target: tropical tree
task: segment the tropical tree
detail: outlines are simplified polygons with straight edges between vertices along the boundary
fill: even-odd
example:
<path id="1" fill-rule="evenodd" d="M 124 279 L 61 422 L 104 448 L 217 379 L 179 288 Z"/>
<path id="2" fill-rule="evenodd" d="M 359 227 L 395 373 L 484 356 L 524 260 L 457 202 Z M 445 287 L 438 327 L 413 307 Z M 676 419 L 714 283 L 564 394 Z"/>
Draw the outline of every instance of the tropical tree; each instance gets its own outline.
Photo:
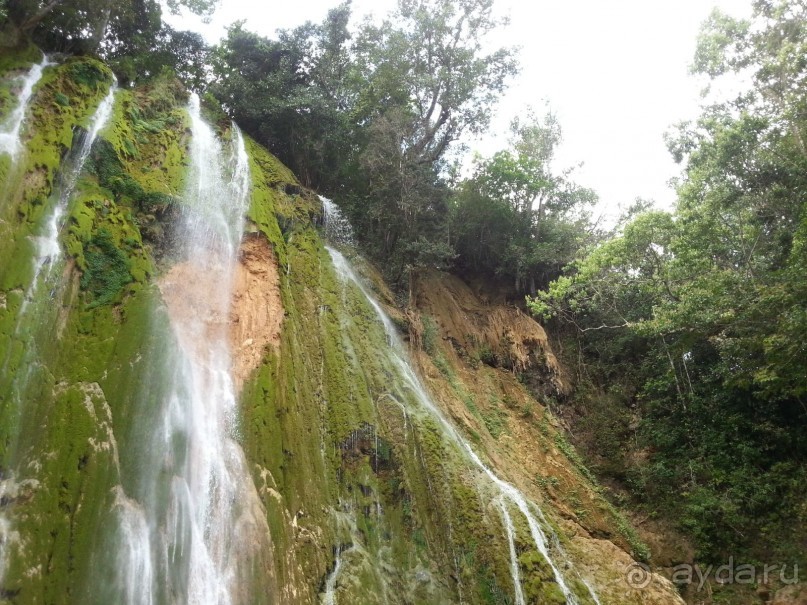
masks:
<path id="1" fill-rule="evenodd" d="M 400 0 L 396 14 L 379 25 L 363 23 L 354 45 L 357 92 L 352 118 L 357 126 L 358 162 L 351 174 L 351 193 L 346 200 L 347 211 L 374 257 L 396 268 L 389 275 L 396 280 L 422 264 L 444 266 L 453 258 L 447 228 L 447 188 L 443 178 L 447 167 L 447 154 L 464 133 L 480 132 L 488 125 L 493 104 L 516 67 L 511 49 L 502 48 L 488 52 L 484 50 L 489 33 L 499 24 L 492 14 L 492 0 Z"/>
<path id="2" fill-rule="evenodd" d="M 7 18 L 0 41 L 6 45 L 16 44 L 22 37 L 31 37 L 43 48 L 50 51 L 81 53 L 104 53 L 104 47 L 113 48 L 132 43 L 152 40 L 160 30 L 162 8 L 158 0 L 127 0 L 122 2 L 113 0 L 6 0 Z M 184 8 L 201 15 L 210 15 L 217 4 L 216 0 L 167 0 L 166 5 L 173 14 Z"/>
<path id="3" fill-rule="evenodd" d="M 512 279 L 515 291 L 535 293 L 537 284 L 543 286 L 559 275 L 561 269 L 572 260 L 591 235 L 590 222 L 586 208 L 596 202 L 596 196 L 592 190 L 577 185 L 571 179 L 572 170 L 557 171 L 552 165 L 556 149 L 561 140 L 561 130 L 551 113 L 540 119 L 530 113 L 526 119 L 516 119 L 512 122 L 510 148 L 496 153 L 490 158 L 478 161 L 474 177 L 464 184 L 456 198 L 453 232 L 461 263 L 467 268 L 476 271 L 492 272 Z"/>
<path id="4" fill-rule="evenodd" d="M 230 28 L 227 38 L 214 52 L 211 91 L 245 130 L 270 149 L 293 170 L 305 185 L 331 191 L 340 181 L 340 176 L 351 155 L 349 142 L 353 132 L 350 123 L 351 94 L 350 85 L 350 59 L 348 54 L 350 2 L 331 10 L 322 25 L 307 23 L 297 28 L 280 32 L 279 40 L 272 40 L 245 30 L 240 23 Z"/>
<path id="5" fill-rule="evenodd" d="M 752 87 L 735 99 L 706 107 L 697 122 L 680 125 L 668 142 L 674 157 L 685 165 L 677 187 L 678 202 L 674 212 L 649 211 L 634 217 L 617 236 L 578 260 L 572 271 L 554 282 L 530 304 L 537 313 L 561 318 L 581 331 L 582 350 L 589 361 L 589 374 L 617 375 L 622 367 L 632 368 L 635 398 L 625 404 L 642 407 L 638 445 L 650 456 L 629 472 L 638 495 L 655 505 L 669 505 L 704 553 L 717 558 L 737 547 L 770 549 L 766 536 L 782 533 L 781 519 L 798 517 L 803 498 L 795 487 L 807 474 L 804 428 L 807 417 L 807 382 L 803 361 L 807 356 L 807 159 L 803 147 L 807 104 L 804 8 L 803 2 L 755 2 L 755 22 L 746 24 L 715 13 L 706 24 L 696 54 L 696 69 L 714 79 L 739 69 L 752 75 Z"/>

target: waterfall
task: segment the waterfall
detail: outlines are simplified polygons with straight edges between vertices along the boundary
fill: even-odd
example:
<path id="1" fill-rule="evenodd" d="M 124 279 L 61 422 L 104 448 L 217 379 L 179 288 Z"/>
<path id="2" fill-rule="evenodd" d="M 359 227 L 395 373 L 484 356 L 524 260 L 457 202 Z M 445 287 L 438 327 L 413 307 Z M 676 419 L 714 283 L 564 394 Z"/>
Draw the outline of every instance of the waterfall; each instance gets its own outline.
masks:
<path id="1" fill-rule="evenodd" d="M 504 498 L 499 498 L 497 503 L 501 511 L 508 540 L 510 559 L 511 576 L 514 584 L 514 591 L 515 605 L 525 605 L 525 600 L 521 584 L 520 573 L 517 556 L 514 537 L 515 533 L 513 523 Z"/>
<path id="2" fill-rule="evenodd" d="M 17 314 L 14 336 L 18 338 L 21 327 L 26 319 L 34 319 L 29 311 L 29 304 L 51 301 L 53 289 L 57 288 L 58 284 L 49 284 L 62 257 L 62 251 L 59 240 L 63 217 L 67 212 L 78 180 L 95 139 L 109 119 L 114 101 L 115 85 L 99 105 L 89 123 L 87 131 L 80 134 L 77 144 L 72 147 L 65 161 L 65 166 L 57 177 L 54 189 L 55 203 L 45 224 L 44 234 L 35 238 L 35 249 L 33 278 L 25 293 L 21 306 Z M 17 413 L 24 414 L 25 393 L 35 365 L 39 363 L 38 354 L 32 342 L 27 344 L 25 362 L 26 370 L 10 378 L 11 392 L 18 408 Z M 3 577 L 10 544 L 14 542 L 14 530 L 12 521 L 6 517 L 7 512 L 3 509 L 0 513 L 0 581 Z M 41 75 L 42 69 L 49 64 L 46 58 L 40 65 L 34 66 L 27 76 L 18 111 L 20 115 L 16 129 L 17 133 L 32 88 Z M 0 499 L 7 497 L 14 490 L 18 489 L 14 473 L 0 480 Z M 7 367 L 11 350 L 10 346 L 0 365 L 0 378 L 6 378 Z M 15 454 L 17 444 L 12 441 L 8 450 Z M 43 316 L 37 315 L 35 319 L 41 324 L 46 323 Z M 3 138 L 4 134 L 0 134 L 0 146 L 9 141 Z M 43 283 L 51 286 L 46 290 L 42 290 Z"/>
<path id="3" fill-rule="evenodd" d="M 323 605 L 337 605 L 336 591 L 337 585 L 344 563 L 344 555 L 354 550 L 361 550 L 361 544 L 357 527 L 355 506 L 351 503 L 342 502 L 340 507 L 344 510 L 335 511 L 336 525 L 339 533 L 350 539 L 350 545 L 346 547 L 340 541 L 335 548 L 335 559 L 333 569 L 326 579 L 321 601 Z"/>
<path id="4" fill-rule="evenodd" d="M 579 599 L 570 588 L 559 566 L 549 550 L 549 540 L 538 518 L 533 513 L 525 496 L 514 486 L 498 477 L 479 457 L 469 444 L 433 401 L 408 359 L 407 352 L 394 324 L 378 302 L 366 287 L 344 255 L 330 246 L 326 246 L 337 274 L 344 283 L 351 283 L 361 292 L 375 312 L 385 331 L 389 347 L 386 353 L 389 360 L 397 369 L 401 377 L 418 402 L 441 426 L 445 434 L 474 466 L 483 473 L 497 493 L 497 501 L 500 505 L 509 544 L 514 544 L 515 531 L 506 506 L 508 502 L 514 505 L 526 520 L 534 545 L 551 569 L 555 581 L 561 590 L 568 605 L 579 605 Z M 523 602 L 523 593 L 518 576 L 518 561 L 514 546 L 510 550 L 512 576 L 515 584 L 515 603 Z M 327 218 L 340 217 L 337 206 L 325 204 Z M 597 599 L 593 590 L 589 587 L 592 599 Z"/>
<path id="5" fill-rule="evenodd" d="M 55 201 L 48 217 L 44 222 L 42 235 L 34 236 L 33 277 L 25 293 L 16 319 L 15 336 L 17 335 L 24 320 L 29 314 L 28 309 L 30 304 L 53 299 L 59 283 L 53 283 L 55 277 L 60 277 L 58 270 L 63 253 L 59 240 L 65 216 L 68 212 L 76 186 L 97 135 L 106 125 L 112 113 L 117 86 L 114 82 L 107 95 L 99 105 L 89 122 L 87 130 L 78 133 L 73 146 L 65 159 L 64 164 L 55 180 L 53 197 Z M 0 367 L 0 376 L 6 371 L 7 357 Z M 45 291 L 43 285 L 49 286 Z M 29 346 L 29 352 L 34 353 Z M 19 382 L 15 376 L 15 382 Z"/>
<path id="6" fill-rule="evenodd" d="M 326 580 L 325 591 L 322 601 L 322 605 L 337 605 L 335 593 L 336 587 L 336 583 L 340 574 L 343 563 L 342 556 L 342 552 L 341 548 L 337 548 L 334 568 Z"/>
<path id="7" fill-rule="evenodd" d="M 52 65 L 48 57 L 44 56 L 42 62 L 34 65 L 25 75 L 18 78 L 20 89 L 18 96 L 18 102 L 14 109 L 4 122 L 0 126 L 0 153 L 6 153 L 12 155 L 12 162 L 16 160 L 22 148 L 20 137 L 21 129 L 26 113 L 27 108 L 35 86 L 42 77 L 45 67 Z"/>
<path id="8" fill-rule="evenodd" d="M 240 131 L 233 125 L 231 143 L 224 146 L 201 116 L 198 96 L 192 95 L 188 110 L 191 121 L 190 166 L 183 217 L 176 229 L 179 261 L 159 281 L 170 331 L 159 336 L 166 340 L 167 356 L 159 390 L 156 425 L 142 432 L 153 435 L 147 449 L 148 463 L 141 466 L 140 485 L 115 507 L 119 517 L 118 542 L 118 598 L 131 605 L 147 605 L 153 602 L 225 605 L 259 602 L 254 591 L 271 583 L 271 547 L 267 520 L 241 448 L 236 441 L 237 395 L 231 375 L 231 355 L 229 345 L 229 319 L 232 279 L 243 229 L 243 217 L 249 203 L 250 179 L 247 154 Z M 130 580 L 141 570 L 150 570 L 154 581 L 130 591 Z"/>
<path id="9" fill-rule="evenodd" d="M 354 245 L 354 236 L 352 226 L 348 220 L 344 217 L 339 209 L 333 201 L 322 196 L 318 196 L 323 206 L 323 224 L 325 237 L 327 241 L 337 244 L 350 246 Z"/>
<path id="10" fill-rule="evenodd" d="M 112 112 L 117 85 L 116 80 L 92 117 L 86 131 L 77 133 L 78 140 L 71 150 L 57 178 L 56 188 L 57 200 L 46 223 L 44 233 L 36 238 L 36 251 L 34 259 L 34 277 L 25 297 L 20 314 L 22 316 L 29 302 L 36 294 L 41 282 L 48 282 L 62 257 L 62 251 L 59 241 L 65 215 L 68 211 L 78 180 L 97 136 L 108 122 Z"/>

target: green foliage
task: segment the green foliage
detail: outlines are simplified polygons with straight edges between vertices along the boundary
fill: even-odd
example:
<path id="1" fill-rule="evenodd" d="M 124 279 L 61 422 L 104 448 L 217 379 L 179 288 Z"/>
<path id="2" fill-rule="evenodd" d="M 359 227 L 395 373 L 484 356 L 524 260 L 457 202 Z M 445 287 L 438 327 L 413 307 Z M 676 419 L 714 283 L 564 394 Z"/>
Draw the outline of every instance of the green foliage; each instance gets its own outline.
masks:
<path id="1" fill-rule="evenodd" d="M 158 76 L 165 70 L 169 70 L 185 83 L 188 88 L 199 91 L 204 88 L 208 79 L 207 73 L 211 51 L 200 34 L 188 31 L 178 31 L 165 24 L 148 43 L 147 49 L 144 42 L 138 47 L 125 47 L 108 54 L 107 58 L 122 85 L 149 80 Z"/>
<path id="2" fill-rule="evenodd" d="M 481 415 L 483 422 L 491 436 L 495 439 L 499 438 L 501 434 L 507 431 L 507 419 L 500 409 L 495 408 L 486 412 Z"/>
<path id="3" fill-rule="evenodd" d="M 157 0 L 55 0 L 45 3 L 34 0 L 6 0 L 9 23 L 20 34 L 11 38 L 30 35 L 41 48 L 51 52 L 65 52 L 73 54 L 100 54 L 104 59 L 148 52 L 153 48 L 162 29 L 161 6 Z M 198 14 L 209 14 L 215 5 L 215 0 L 169 0 L 168 5 L 173 13 L 184 7 Z"/>
<path id="4" fill-rule="evenodd" d="M 175 202 L 174 198 L 166 194 L 155 191 L 145 191 L 138 181 L 131 177 L 124 168 L 111 143 L 103 139 L 99 139 L 95 143 L 91 153 L 92 169 L 97 176 L 101 185 L 113 193 L 119 202 L 132 206 L 140 213 L 149 214 L 164 214 Z"/>
<path id="5" fill-rule="evenodd" d="M 423 348 L 429 355 L 434 356 L 438 351 L 438 345 L 437 340 L 439 336 L 438 330 L 435 320 L 430 316 L 424 315 L 422 319 L 423 329 L 422 338 L 421 336 Z"/>
<path id="6" fill-rule="evenodd" d="M 91 307 L 108 304 L 117 300 L 121 291 L 133 279 L 130 272 L 130 265 L 127 255 L 117 246 L 111 233 L 105 227 L 96 231 L 84 249 L 84 258 L 86 265 L 80 281 L 81 287 L 92 295 Z"/>
<path id="7" fill-rule="evenodd" d="M 461 185 L 453 201 L 451 228 L 458 257 L 457 264 L 467 271 L 501 276 L 512 282 L 517 293 L 528 291 L 532 293 L 553 279 L 591 237 L 588 217 L 584 208 L 597 200 L 593 191 L 576 186 L 568 177 L 570 171 L 554 175 L 551 165 L 555 149 L 560 140 L 560 128 L 551 114 L 540 120 L 531 115 L 526 122 L 513 121 L 511 148 L 497 153 L 488 159 L 478 161 L 475 176 Z"/>
<path id="8" fill-rule="evenodd" d="M 214 78 L 210 88 L 213 95 L 221 102 L 244 130 L 276 155 L 293 170 L 303 184 L 327 189 L 337 187 L 344 163 L 350 159 L 348 144 L 353 137 L 348 128 L 350 110 L 345 90 L 346 46 L 349 36 L 346 28 L 350 5 L 344 4 L 330 12 L 323 25 L 306 24 L 294 30 L 281 32 L 280 40 L 271 40 L 246 31 L 239 23 L 230 28 L 227 37 L 212 55 Z"/>
<path id="9" fill-rule="evenodd" d="M 564 455 L 577 469 L 587 480 L 596 485 L 597 481 L 588 468 L 583 460 L 578 453 L 576 449 L 572 446 L 561 432 L 557 432 L 555 438 L 555 444 L 557 447 Z"/>
<path id="10" fill-rule="evenodd" d="M 108 86 L 110 78 L 107 71 L 102 70 L 99 64 L 84 61 L 72 63 L 69 68 L 68 74 L 71 79 L 76 83 L 91 89 L 97 89 L 101 85 Z"/>
<path id="11" fill-rule="evenodd" d="M 701 556 L 716 558 L 743 548 L 760 553 L 783 544 L 776 536 L 786 533 L 795 544 L 804 533 L 791 527 L 803 508 L 803 493 L 794 486 L 805 479 L 807 447 L 801 428 L 807 420 L 807 379 L 803 366 L 807 336 L 807 257 L 804 246 L 807 221 L 807 155 L 804 145 L 807 70 L 802 51 L 807 43 L 803 5 L 793 2 L 757 2 L 754 26 L 714 14 L 707 24 L 696 57 L 696 69 L 713 77 L 746 68 L 754 74 L 753 88 L 730 103 L 707 107 L 695 124 L 682 124 L 668 142 L 674 157 L 686 166 L 678 187 L 678 204 L 673 212 L 646 210 L 630 216 L 616 237 L 590 251 L 529 303 L 535 313 L 555 317 L 579 333 L 578 351 L 587 362 L 586 378 L 605 392 L 614 381 L 622 385 L 624 406 L 638 406 L 639 420 L 634 444 L 610 429 L 610 438 L 624 439 L 623 446 L 650 452 L 626 471 L 636 497 L 675 516 L 695 540 Z M 607 396 L 620 396 L 616 388 Z"/>
<path id="12" fill-rule="evenodd" d="M 492 367 L 496 367 L 497 363 L 496 355 L 491 349 L 489 343 L 485 342 L 478 348 L 476 352 L 480 361 L 485 364 Z"/>
<path id="13" fill-rule="evenodd" d="M 484 43 L 497 21 L 491 17 L 491 0 L 426 0 L 414 3 L 401 1 L 397 14 L 378 26 L 365 21 L 354 36 L 349 33 L 350 3 L 345 3 L 332 10 L 322 24 L 307 23 L 293 30 L 280 32 L 279 40 L 266 39 L 234 25 L 224 43 L 214 52 L 212 92 L 244 129 L 293 169 L 304 185 L 338 193 L 339 203 L 352 221 L 364 250 L 384 267 L 388 277 L 398 285 L 421 266 L 448 267 L 455 256 L 447 228 L 449 189 L 443 177 L 445 154 L 463 131 L 480 132 L 487 124 L 496 94 L 501 91 L 507 76 L 515 71 L 511 52 L 503 48 L 486 54 Z"/>
<path id="14" fill-rule="evenodd" d="M 355 113 L 366 126 L 361 134 L 363 143 L 352 182 L 357 194 L 349 199 L 346 209 L 373 256 L 393 268 L 387 272 L 394 281 L 399 281 L 414 268 L 425 265 L 444 267 L 454 259 L 446 223 L 448 192 L 440 176 L 446 152 L 462 132 L 480 132 L 488 124 L 494 99 L 516 68 L 510 50 L 502 48 L 488 53 L 483 52 L 488 35 L 496 25 L 490 0 L 421 0 L 417 2 L 400 2 L 398 12 L 389 20 L 377 26 L 368 23 L 361 30 L 355 45 L 357 74 L 362 85 L 358 90 Z"/>

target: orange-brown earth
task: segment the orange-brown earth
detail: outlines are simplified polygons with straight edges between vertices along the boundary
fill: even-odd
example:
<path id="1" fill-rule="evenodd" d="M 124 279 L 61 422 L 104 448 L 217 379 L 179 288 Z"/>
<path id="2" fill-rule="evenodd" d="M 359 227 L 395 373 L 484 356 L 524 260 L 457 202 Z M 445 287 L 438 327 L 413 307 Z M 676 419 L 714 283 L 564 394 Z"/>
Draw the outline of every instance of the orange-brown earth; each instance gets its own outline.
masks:
<path id="1" fill-rule="evenodd" d="M 266 238 L 247 236 L 242 243 L 231 279 L 226 264 L 217 262 L 206 264 L 192 261 L 177 263 L 159 280 L 159 287 L 183 347 L 202 360 L 215 342 L 225 337 L 230 346 L 232 380 L 239 393 L 246 379 L 260 364 L 267 347 L 279 347 L 280 337 L 284 314 L 280 293 L 278 268 L 274 254 Z"/>

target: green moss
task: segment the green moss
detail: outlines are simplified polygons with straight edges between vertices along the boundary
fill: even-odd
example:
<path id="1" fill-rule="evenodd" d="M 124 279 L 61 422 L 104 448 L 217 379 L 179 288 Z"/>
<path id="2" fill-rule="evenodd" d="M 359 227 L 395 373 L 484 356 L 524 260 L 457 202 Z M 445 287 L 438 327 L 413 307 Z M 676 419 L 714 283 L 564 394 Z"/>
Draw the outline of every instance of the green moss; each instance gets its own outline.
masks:
<path id="1" fill-rule="evenodd" d="M 86 126 L 96 107 L 106 93 L 105 86 L 98 86 L 102 81 L 110 85 L 112 76 L 107 67 L 92 59 L 70 59 L 64 64 L 46 69 L 36 89 L 29 111 L 27 123 L 28 138 L 25 150 L 17 165 L 7 167 L 2 202 L 0 208 L 0 240 L 0 280 L 0 284 L 9 289 L 25 287 L 31 276 L 26 260 L 31 258 L 32 250 L 29 237 L 40 232 L 44 217 L 55 202 L 52 195 L 56 173 L 59 168 L 64 151 L 72 146 L 75 126 Z M 70 77 L 72 70 L 84 64 L 101 79 L 96 80 L 96 86 L 88 87 L 73 81 Z M 70 98 L 69 106 L 59 105 L 56 100 L 58 95 Z M 13 264 L 3 260 L 14 258 Z"/>
<path id="2" fill-rule="evenodd" d="M 559 431 L 555 433 L 555 444 L 560 451 L 564 454 L 569 461 L 580 473 L 584 477 L 594 486 L 598 485 L 596 479 L 587 467 L 577 451 L 568 441 L 564 435 Z"/>
<path id="3" fill-rule="evenodd" d="M 18 480 L 36 479 L 14 510 L 14 528 L 26 537 L 25 549 L 12 550 L 4 590 L 18 593 L 17 603 L 66 603 L 80 601 L 81 586 L 92 577 L 92 554 L 98 549 L 99 521 L 110 507 L 111 487 L 119 481 L 113 439 L 109 431 L 114 425 L 120 447 L 127 447 L 125 413 L 137 391 L 133 386 L 142 381 L 136 361 L 138 351 L 148 350 L 143 321 L 150 313 L 154 297 L 147 293 L 131 297 L 117 310 L 105 307 L 84 311 L 75 308 L 70 311 L 54 348 L 52 331 L 40 330 L 30 332 L 26 356 L 33 350 L 38 351 L 38 369 L 26 383 L 17 383 L 28 409 L 18 427 L 19 448 L 4 452 L 4 466 L 14 468 L 16 459 L 29 462 L 17 472 Z"/>
<path id="4" fill-rule="evenodd" d="M 175 198 L 160 191 L 146 190 L 141 183 L 130 175 L 110 142 L 101 138 L 94 146 L 91 158 L 93 171 L 98 178 L 100 185 L 114 194 L 116 202 L 132 207 L 142 215 L 153 215 L 157 213 L 164 213 L 170 205 L 176 202 Z"/>
<path id="5" fill-rule="evenodd" d="M 110 82 L 109 73 L 109 68 L 100 63 L 92 61 L 82 61 L 78 62 L 73 62 L 68 65 L 67 72 L 68 77 L 79 86 L 83 86 L 91 89 L 98 88 L 102 85 L 108 86 Z"/>
<path id="6" fill-rule="evenodd" d="M 482 419 L 489 433 L 494 439 L 498 439 L 507 429 L 507 420 L 505 415 L 498 409 L 493 409 L 482 414 Z"/>
<path id="7" fill-rule="evenodd" d="M 519 560 L 522 577 L 522 586 L 526 600 L 530 603 L 539 603 L 551 605 L 563 605 L 567 602 L 560 587 L 556 582 L 551 569 L 541 554 L 533 549 L 520 555 Z"/>

